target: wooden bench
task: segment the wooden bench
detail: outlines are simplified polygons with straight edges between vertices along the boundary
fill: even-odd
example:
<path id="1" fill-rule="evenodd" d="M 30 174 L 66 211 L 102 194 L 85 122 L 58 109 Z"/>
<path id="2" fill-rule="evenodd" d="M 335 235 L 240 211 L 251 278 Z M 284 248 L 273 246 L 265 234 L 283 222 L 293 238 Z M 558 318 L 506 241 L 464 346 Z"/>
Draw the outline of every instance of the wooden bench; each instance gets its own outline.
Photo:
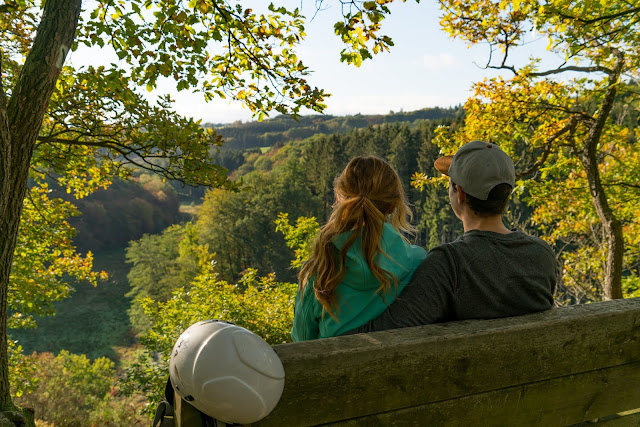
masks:
<path id="1" fill-rule="evenodd" d="M 640 376 L 640 298 L 566 307 L 520 317 L 456 322 L 274 346 L 285 368 L 285 388 L 280 401 L 272 413 L 255 425 L 264 426 L 295 426 L 325 424 L 359 425 L 494 426 L 565 426 L 595 420 L 617 426 L 640 426 Z M 191 407 L 185 402 L 176 402 L 176 426 L 187 427 Z"/>

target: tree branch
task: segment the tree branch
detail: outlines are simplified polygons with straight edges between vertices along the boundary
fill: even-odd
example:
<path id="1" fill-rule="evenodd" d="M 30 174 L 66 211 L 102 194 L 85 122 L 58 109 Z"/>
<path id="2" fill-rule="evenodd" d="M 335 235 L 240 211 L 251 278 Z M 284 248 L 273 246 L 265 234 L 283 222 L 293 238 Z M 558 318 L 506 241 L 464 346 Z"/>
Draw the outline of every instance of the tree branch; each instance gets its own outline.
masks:
<path id="1" fill-rule="evenodd" d="M 573 20 L 587 25 L 595 23 L 601 21 L 612 20 L 623 16 L 630 15 L 640 12 L 640 7 L 636 7 L 610 15 L 601 16 L 596 18 L 589 19 L 579 18 L 563 12 L 553 7 L 554 14 L 555 13 L 562 18 L 567 19 Z"/>
<path id="2" fill-rule="evenodd" d="M 613 182 L 609 182 L 601 184 L 604 186 L 620 186 L 640 189 L 640 184 L 634 184 L 627 182 L 619 181 L 615 181 Z"/>
<path id="3" fill-rule="evenodd" d="M 538 77 L 556 74 L 562 73 L 567 71 L 584 72 L 602 72 L 608 75 L 614 74 L 614 71 L 606 67 L 598 66 L 587 67 L 573 66 L 567 66 L 565 67 L 560 67 L 556 69 L 539 72 L 529 73 L 529 76 Z"/>
<path id="4" fill-rule="evenodd" d="M 587 146 L 586 150 L 595 152 L 597 144 L 599 143 L 601 135 L 614 103 L 616 94 L 619 77 L 621 75 L 624 64 L 624 57 L 622 52 L 616 50 L 615 54 L 617 58 L 614 69 L 609 77 L 610 84 L 605 94 L 599 114 L 587 140 Z"/>
<path id="5" fill-rule="evenodd" d="M 42 136 L 37 139 L 42 143 L 56 143 L 66 145 L 70 147 L 75 146 L 89 146 L 105 148 L 112 150 L 119 156 L 116 163 L 122 165 L 126 164 L 135 166 L 148 171 L 160 174 L 168 179 L 178 181 L 186 185 L 194 185 L 188 183 L 171 168 L 160 165 L 153 162 L 154 159 L 168 159 L 175 156 L 163 154 L 141 154 L 141 152 L 152 147 L 150 146 L 141 146 L 134 148 L 115 140 L 89 141 L 80 141 L 81 136 L 75 139 L 69 139 Z M 65 158 L 70 157 L 72 154 L 67 154 Z M 206 185 L 204 181 L 198 184 Z"/>
<path id="6" fill-rule="evenodd" d="M 17 3 L 13 2 L 5 2 L 4 4 L 0 5 L 0 14 L 5 13 L 13 12 L 17 10 L 18 10 L 19 7 Z"/>
<path id="7" fill-rule="evenodd" d="M 228 42 L 229 58 L 223 75 L 227 73 L 231 56 L 232 48 L 231 40 L 233 40 L 240 49 L 243 52 L 249 57 L 258 68 L 264 72 L 269 82 L 274 89 L 280 96 L 284 97 L 277 84 L 278 78 L 282 78 L 283 76 L 276 73 L 250 50 L 244 42 L 233 33 L 233 29 L 230 27 L 227 33 Z M 228 24 L 232 19 L 236 19 L 244 24 L 243 18 L 225 8 L 222 8 L 217 2 L 213 2 L 212 6 L 223 18 Z M 259 43 L 252 31 L 246 33 L 257 44 Z"/>
<path id="8" fill-rule="evenodd" d="M 577 125 L 577 119 L 575 116 L 571 116 L 568 123 L 561 129 L 557 132 L 550 136 L 545 143 L 545 149 L 542 155 L 528 170 L 521 172 L 516 175 L 518 179 L 519 178 L 529 175 L 537 171 L 547 160 L 551 152 L 552 142 L 564 134 L 569 131 L 574 131 Z"/>

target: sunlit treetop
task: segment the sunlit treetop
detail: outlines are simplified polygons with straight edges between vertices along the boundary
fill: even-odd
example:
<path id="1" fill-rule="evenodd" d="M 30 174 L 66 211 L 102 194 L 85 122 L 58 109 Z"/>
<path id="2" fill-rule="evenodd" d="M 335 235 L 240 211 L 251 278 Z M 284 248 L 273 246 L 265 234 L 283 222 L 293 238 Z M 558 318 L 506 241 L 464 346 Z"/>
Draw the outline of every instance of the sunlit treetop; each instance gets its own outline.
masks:
<path id="1" fill-rule="evenodd" d="M 617 56 L 622 52 L 633 75 L 637 76 L 636 70 L 640 54 L 640 36 L 638 30 L 638 21 L 640 17 L 640 2 L 634 0 L 622 2 L 593 0 L 559 0 L 543 1 L 529 0 L 503 1 L 480 0 L 476 1 L 440 0 L 443 13 L 440 23 L 447 32 L 472 44 L 489 43 L 491 50 L 491 57 L 488 64 L 489 68 L 503 68 L 518 72 L 509 61 L 513 50 L 534 38 L 548 38 L 548 49 L 566 62 L 556 69 L 543 71 L 540 75 L 555 74 L 566 71 L 594 71 L 611 72 Z"/>
<path id="2" fill-rule="evenodd" d="M 390 12 L 389 5 L 395 0 L 355 1 L 340 0 L 343 20 L 338 22 L 334 26 L 335 33 L 345 45 L 340 54 L 341 61 L 360 66 L 364 60 L 371 59 L 374 55 L 388 50 L 394 44 L 391 37 L 381 33 L 382 27 L 382 22 Z M 320 0 L 315 2 L 321 10 L 324 1 Z M 415 0 L 418 4 L 420 0 Z"/>
<path id="3" fill-rule="evenodd" d="M 273 109 L 281 113 L 297 113 L 303 105 L 320 112 L 324 107 L 323 102 L 324 92 L 311 86 L 306 79 L 310 71 L 296 56 L 295 50 L 305 36 L 304 21 L 297 8 L 292 10 L 270 4 L 263 14 L 245 6 L 248 2 L 206 1 L 147 0 L 143 1 L 101 1 L 83 22 L 77 43 L 89 46 L 111 46 L 120 59 L 130 64 L 132 80 L 151 89 L 155 88 L 159 79 L 165 77 L 174 79 L 178 90 L 191 88 L 202 93 L 208 99 L 215 97 L 229 97 L 243 101 L 254 113 L 259 115 Z M 258 2 L 255 7 L 265 7 Z"/>
<path id="4" fill-rule="evenodd" d="M 310 70 L 296 57 L 295 50 L 305 36 L 304 19 L 297 8 L 292 10 L 270 4 L 263 13 L 257 12 L 237 1 L 117 0 L 83 1 L 84 10 L 73 50 L 82 45 L 110 48 L 125 64 L 126 77 L 137 85 L 151 89 L 156 87 L 159 79 L 166 77 L 174 80 L 178 90 L 190 89 L 202 92 L 205 97 L 229 97 L 243 101 L 256 115 L 274 109 L 282 113 L 296 113 L 303 106 L 319 111 L 323 109 L 324 92 L 306 81 Z M 5 6 L 0 43 L 4 48 L 10 45 L 13 52 L 25 54 L 41 14 L 39 1 L 25 0 L 16 3 L 14 7 Z M 257 1 L 256 7 L 265 7 Z"/>
<path id="5" fill-rule="evenodd" d="M 303 107 L 318 111 L 324 110 L 325 92 L 306 81 L 311 71 L 296 57 L 296 49 L 304 37 L 304 19 L 297 10 L 256 3 L 264 11 L 256 12 L 237 1 L 106 0 L 82 2 L 84 7 L 73 46 L 62 46 L 59 57 L 63 60 L 69 49 L 74 50 L 81 46 L 102 48 L 117 55 L 119 62 L 106 65 L 63 69 L 48 106 L 32 162 L 32 176 L 41 180 L 47 176 L 55 177 L 72 192 L 81 197 L 99 186 L 105 186 L 114 174 L 127 175 L 126 165 L 134 165 L 192 185 L 233 187 L 224 169 L 215 164 L 213 156 L 223 140 L 214 132 L 200 128 L 199 123 L 174 113 L 171 98 L 163 97 L 152 103 L 143 96 L 145 91 L 155 89 L 161 79 L 173 80 L 177 89 L 200 92 L 205 99 L 228 98 L 242 101 L 259 120 L 272 111 L 296 115 Z M 43 1 L 23 0 L 0 4 L 0 52 L 2 56 L 2 86 L 10 99 L 25 58 L 30 52 L 39 23 L 43 20 Z"/>

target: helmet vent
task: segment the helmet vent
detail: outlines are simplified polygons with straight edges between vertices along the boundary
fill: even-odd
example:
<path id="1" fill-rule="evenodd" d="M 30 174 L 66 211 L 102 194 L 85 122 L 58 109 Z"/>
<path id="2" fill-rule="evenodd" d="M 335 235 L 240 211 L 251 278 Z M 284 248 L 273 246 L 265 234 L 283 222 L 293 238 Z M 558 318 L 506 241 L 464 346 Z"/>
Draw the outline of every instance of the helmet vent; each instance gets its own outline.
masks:
<path id="1" fill-rule="evenodd" d="M 186 396 L 185 395 L 184 400 L 185 400 L 189 402 L 193 401 L 194 399 L 194 397 L 190 395 Z"/>

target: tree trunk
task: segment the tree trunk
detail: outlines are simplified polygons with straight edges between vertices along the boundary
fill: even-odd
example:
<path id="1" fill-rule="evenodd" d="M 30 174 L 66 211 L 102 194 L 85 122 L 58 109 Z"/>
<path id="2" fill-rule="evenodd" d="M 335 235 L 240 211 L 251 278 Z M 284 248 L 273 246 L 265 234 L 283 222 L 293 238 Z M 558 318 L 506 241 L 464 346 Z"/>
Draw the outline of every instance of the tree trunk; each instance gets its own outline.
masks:
<path id="1" fill-rule="evenodd" d="M 14 409 L 11 399 L 8 372 L 7 323 L 7 310 L 9 277 L 16 243 L 20 218 L 27 186 L 30 163 L 36 140 L 50 98 L 61 70 L 66 54 L 72 45 L 81 8 L 82 0 L 47 0 L 32 48 L 26 59 L 12 93 L 11 99 L 7 101 L 3 87 L 0 96 L 0 173 L 0 245 L 0 413 Z"/>
<path id="2" fill-rule="evenodd" d="M 613 72 L 609 77 L 609 85 L 604 97 L 599 115 L 589 131 L 584 149 L 582 153 L 581 160 L 586 170 L 589 188 L 593 203 L 603 227 L 606 243 L 606 253 L 604 295 L 606 300 L 623 298 L 621 285 L 624 251 L 624 242 L 621 222 L 616 216 L 608 203 L 605 190 L 602 184 L 600 173 L 598 166 L 597 149 L 605 123 L 609 116 L 615 100 L 616 88 L 624 63 L 624 58 L 621 52 L 615 52 L 617 59 Z"/>

